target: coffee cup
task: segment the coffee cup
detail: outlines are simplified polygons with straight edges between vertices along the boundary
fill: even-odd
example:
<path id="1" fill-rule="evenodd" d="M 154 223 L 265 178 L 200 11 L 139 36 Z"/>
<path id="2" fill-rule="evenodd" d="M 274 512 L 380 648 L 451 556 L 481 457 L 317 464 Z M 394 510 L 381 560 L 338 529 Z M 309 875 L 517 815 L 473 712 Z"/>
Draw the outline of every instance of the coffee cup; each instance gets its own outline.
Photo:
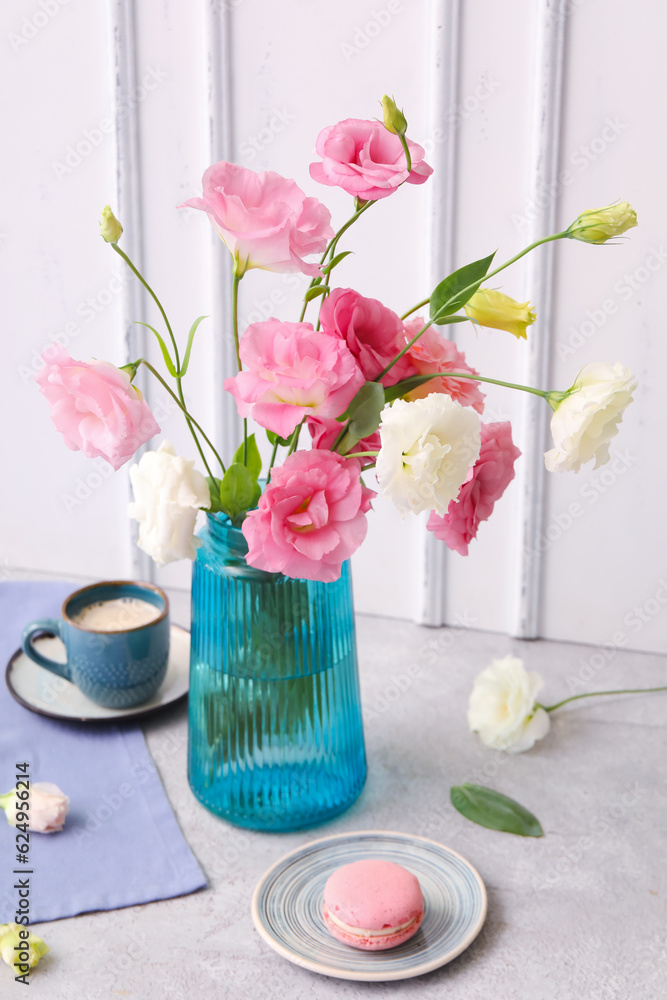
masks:
<path id="1" fill-rule="evenodd" d="M 156 693 L 166 674 L 170 634 L 168 597 L 160 588 L 149 583 L 126 581 L 109 581 L 89 585 L 78 590 L 64 600 L 60 618 L 46 618 L 33 621 L 24 630 L 21 644 L 24 653 L 36 663 L 55 674 L 72 682 L 90 699 L 100 705 L 115 709 L 129 708 L 147 701 Z M 46 631 L 59 635 L 65 646 L 67 659 L 64 664 L 46 656 L 33 645 L 34 634 Z"/>

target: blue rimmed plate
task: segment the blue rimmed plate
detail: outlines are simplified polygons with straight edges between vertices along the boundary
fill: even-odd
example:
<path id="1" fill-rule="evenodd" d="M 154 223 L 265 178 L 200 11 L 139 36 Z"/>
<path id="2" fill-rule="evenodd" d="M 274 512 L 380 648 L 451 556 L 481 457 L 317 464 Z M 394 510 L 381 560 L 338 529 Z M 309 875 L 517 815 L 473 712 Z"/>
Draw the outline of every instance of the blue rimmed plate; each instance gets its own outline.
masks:
<path id="1" fill-rule="evenodd" d="M 487 907 L 486 890 L 479 874 L 462 856 L 449 848 L 425 838 L 395 832 L 366 831 L 341 834 L 314 841 L 286 855 L 268 870 L 257 885 L 252 900 L 252 917 L 258 932 L 273 949 L 289 961 L 315 972 L 337 978 L 361 981 L 389 981 L 419 976 L 446 964 L 467 948 L 480 931 L 485 919 Z M 328 932 L 321 916 L 324 886 L 329 876 L 342 865 L 365 859 L 382 859 L 398 863 L 415 874 L 419 880 L 425 900 L 425 916 L 415 937 L 393 949 L 377 952 L 364 952 L 339 943 Z"/>

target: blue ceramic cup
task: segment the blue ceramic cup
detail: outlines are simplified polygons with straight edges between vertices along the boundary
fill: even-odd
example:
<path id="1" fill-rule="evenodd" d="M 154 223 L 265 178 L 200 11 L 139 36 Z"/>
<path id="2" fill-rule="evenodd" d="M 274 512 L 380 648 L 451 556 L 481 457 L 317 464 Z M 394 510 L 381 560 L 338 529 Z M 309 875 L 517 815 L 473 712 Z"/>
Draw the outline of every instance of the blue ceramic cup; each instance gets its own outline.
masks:
<path id="1" fill-rule="evenodd" d="M 108 708 L 121 709 L 136 706 L 148 700 L 156 693 L 166 674 L 169 649 L 170 630 L 168 598 L 161 589 L 151 584 L 127 581 L 112 581 L 89 585 L 70 595 L 63 603 L 61 617 L 35 620 L 25 627 L 22 638 L 22 651 L 40 666 L 72 682 L 91 700 Z M 48 630 L 60 637 L 66 647 L 67 661 L 63 664 L 44 656 L 33 644 L 34 634 Z M 137 600 L 152 606 L 142 610 L 149 614 L 155 608 L 156 617 L 146 624 L 135 625 L 136 619 L 130 612 L 129 605 L 136 607 Z M 99 618 L 100 606 L 104 613 L 113 611 L 113 628 L 104 628 L 105 620 Z"/>

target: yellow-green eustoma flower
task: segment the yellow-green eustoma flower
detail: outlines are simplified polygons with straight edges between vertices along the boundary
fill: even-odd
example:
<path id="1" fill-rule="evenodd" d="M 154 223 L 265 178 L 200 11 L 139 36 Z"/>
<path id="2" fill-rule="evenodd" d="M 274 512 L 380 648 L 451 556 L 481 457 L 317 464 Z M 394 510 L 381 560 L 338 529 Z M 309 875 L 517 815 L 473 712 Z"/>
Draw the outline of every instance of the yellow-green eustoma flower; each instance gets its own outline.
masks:
<path id="1" fill-rule="evenodd" d="M 0 953 L 6 964 L 13 968 L 17 975 L 27 974 L 28 970 L 34 968 L 42 957 L 50 950 L 42 939 L 30 932 L 27 928 L 16 923 L 0 924 Z"/>
<path id="2" fill-rule="evenodd" d="M 100 221 L 100 232 L 104 240 L 109 243 L 117 244 L 123 231 L 123 227 L 113 213 L 109 205 L 103 208 Z"/>
<path id="3" fill-rule="evenodd" d="M 464 307 L 466 313 L 471 320 L 483 326 L 506 331 L 512 333 L 515 337 L 527 339 L 526 328 L 536 320 L 536 313 L 530 306 L 529 302 L 521 303 L 502 293 L 493 289 L 479 288 Z"/>
<path id="4" fill-rule="evenodd" d="M 605 207 L 584 212 L 575 220 L 566 232 L 569 237 L 590 243 L 601 244 L 614 237 L 621 235 L 631 228 L 638 225 L 636 212 L 626 200 Z"/>

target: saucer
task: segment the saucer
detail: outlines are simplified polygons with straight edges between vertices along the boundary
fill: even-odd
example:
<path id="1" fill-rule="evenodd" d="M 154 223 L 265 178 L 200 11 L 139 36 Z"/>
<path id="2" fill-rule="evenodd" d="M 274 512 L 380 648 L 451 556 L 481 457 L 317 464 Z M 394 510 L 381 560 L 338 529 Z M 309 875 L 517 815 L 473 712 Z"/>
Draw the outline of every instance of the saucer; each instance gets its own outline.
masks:
<path id="1" fill-rule="evenodd" d="M 285 958 L 302 967 L 327 976 L 356 981 L 386 981 L 406 979 L 427 973 L 449 962 L 470 945 L 482 928 L 487 910 L 486 889 L 479 874 L 460 854 L 445 846 L 421 837 L 396 832 L 364 831 L 336 835 L 309 843 L 287 854 L 266 872 L 256 887 L 252 902 L 252 916 L 256 929 L 269 946 Z M 419 931 L 410 939 L 397 947 L 383 951 L 362 951 L 342 944 L 329 934 L 322 917 L 323 892 L 326 881 L 335 870 L 345 864 L 364 859 L 380 859 L 400 864 L 418 877 L 424 898 L 425 912 Z"/>
<path id="2" fill-rule="evenodd" d="M 13 697 L 26 708 L 39 714 L 62 720 L 84 722 L 104 722 L 142 718 L 173 704 L 187 695 L 189 683 L 190 632 L 172 623 L 170 631 L 170 649 L 167 670 L 163 683 L 151 699 L 131 708 L 113 709 L 101 706 L 90 700 L 72 683 L 39 666 L 19 649 L 14 653 L 6 668 L 6 683 Z M 34 640 L 35 646 L 46 655 L 61 662 L 66 660 L 64 645 L 59 638 L 45 633 Z"/>

